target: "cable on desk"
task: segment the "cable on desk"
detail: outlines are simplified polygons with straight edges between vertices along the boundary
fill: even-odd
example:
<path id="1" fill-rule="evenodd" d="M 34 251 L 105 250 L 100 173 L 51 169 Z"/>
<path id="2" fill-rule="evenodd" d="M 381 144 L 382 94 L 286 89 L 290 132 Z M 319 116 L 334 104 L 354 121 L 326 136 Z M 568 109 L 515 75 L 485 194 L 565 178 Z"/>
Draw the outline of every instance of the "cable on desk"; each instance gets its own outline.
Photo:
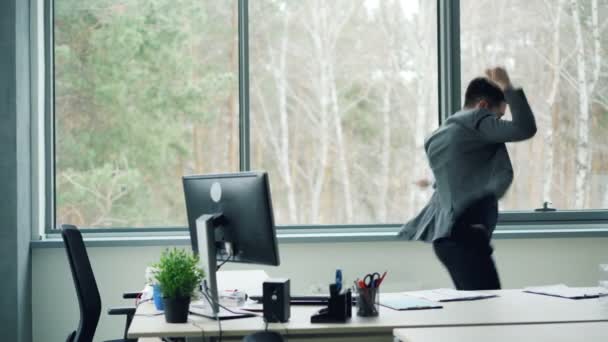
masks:
<path id="1" fill-rule="evenodd" d="M 154 299 L 152 298 L 147 298 L 149 299 L 140 300 L 136 301 L 135 307 L 138 308 L 140 304 L 147 302 L 150 302 Z"/>
<path id="2" fill-rule="evenodd" d="M 207 337 L 206 336 L 204 326 L 200 326 L 197 321 L 191 321 L 192 324 L 198 328 L 201 329 L 201 339 L 203 342 L 208 341 Z"/>
<path id="3" fill-rule="evenodd" d="M 214 302 L 208 294 L 208 289 L 205 281 L 205 286 L 202 293 L 210 305 L 213 311 Z M 215 317 L 218 323 L 219 333 L 218 342 L 221 342 L 222 338 L 222 330 L 221 321 L 220 317 L 216 314 Z M 220 306 L 218 302 L 218 306 Z"/>
<path id="4" fill-rule="evenodd" d="M 222 308 L 227 311 L 236 315 L 242 314 L 241 312 L 237 312 L 232 310 L 218 302 L 212 302 L 215 303 L 221 308 Z M 205 289 L 202 293 L 206 298 L 208 302 L 211 302 L 212 300 L 209 293 L 209 290 L 205 282 Z"/>
<path id="5" fill-rule="evenodd" d="M 161 315 L 164 313 L 162 312 L 155 312 L 157 313 L 145 314 L 139 313 L 135 313 L 134 316 L 153 317 L 156 316 Z M 148 299 L 136 301 L 136 303 L 135 308 L 137 309 L 141 304 L 146 302 L 150 302 L 154 299 L 151 298 L 148 298 Z"/>
<path id="6" fill-rule="evenodd" d="M 162 312 L 158 312 L 156 313 L 144 314 L 142 313 L 138 314 L 134 314 L 134 316 L 147 317 L 152 317 L 159 316 L 165 314 Z"/>
<path id="7" fill-rule="evenodd" d="M 216 304 L 221 308 L 231 313 L 236 314 L 241 314 L 238 312 L 236 312 L 219 303 L 219 299 L 217 303 L 212 299 L 209 293 L 209 289 L 205 281 L 202 289 L 202 293 L 205 298 L 212 307 L 214 302 Z M 285 342 L 289 341 L 288 340 L 289 331 L 285 325 L 283 325 L 273 313 L 273 317 L 281 327 L 284 331 L 284 335 L 283 335 Z M 218 323 L 219 333 L 218 342 L 221 342 L 223 334 L 220 317 L 216 316 Z M 265 331 L 268 331 L 269 322 L 267 320 L 263 319 L 265 323 Z M 201 328 L 204 336 L 204 329 Z"/>
<path id="8" fill-rule="evenodd" d="M 234 258 L 234 254 L 231 253 L 228 257 L 228 258 L 222 261 L 222 263 L 217 266 L 216 271 L 219 271 L 222 266 L 232 258 L 233 260 Z"/>

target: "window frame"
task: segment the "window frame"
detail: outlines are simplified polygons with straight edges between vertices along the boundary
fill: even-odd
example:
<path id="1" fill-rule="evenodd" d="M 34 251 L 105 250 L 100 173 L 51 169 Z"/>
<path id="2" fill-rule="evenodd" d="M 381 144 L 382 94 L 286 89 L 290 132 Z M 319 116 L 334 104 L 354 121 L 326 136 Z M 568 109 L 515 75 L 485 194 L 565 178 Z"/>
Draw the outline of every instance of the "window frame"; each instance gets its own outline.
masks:
<path id="1" fill-rule="evenodd" d="M 437 0 L 437 48 L 439 125 L 461 106 L 460 76 L 460 0 Z M 608 227 L 608 208 L 595 210 L 559 210 L 552 212 L 535 212 L 532 207 L 529 211 L 509 211 L 499 212 L 497 234 L 512 237 L 531 236 L 535 235 L 546 236 L 547 227 L 559 227 L 553 230 L 568 232 L 557 236 L 572 236 L 571 232 L 585 237 L 590 231 L 593 236 L 605 236 L 607 231 L 604 227 Z M 55 149 L 54 52 L 54 0 L 43 0 L 44 54 L 44 114 L 44 140 L 37 142 L 45 152 L 44 161 L 45 184 L 44 189 L 44 234 L 52 236 L 57 235 L 58 231 L 55 220 L 56 204 L 55 181 Z M 251 146 L 249 100 L 249 35 L 248 0 L 238 0 L 238 31 L 239 147 L 239 171 L 250 171 Z M 278 234 L 300 233 L 317 237 L 314 242 L 324 241 L 323 235 L 337 232 L 370 233 L 385 234 L 398 231 L 402 223 L 376 223 L 370 224 L 314 225 L 291 224 L 287 225 L 277 225 Z M 173 234 L 182 235 L 187 234 L 188 227 L 133 227 L 85 228 L 86 234 L 118 234 L 137 235 Z"/>
<path id="2" fill-rule="evenodd" d="M 44 121 L 44 170 L 45 177 L 44 188 L 45 188 L 44 197 L 45 201 L 44 206 L 45 219 L 43 220 L 45 233 L 57 232 L 58 228 L 55 221 L 56 204 L 55 191 L 55 129 L 54 120 L 55 107 L 54 94 L 55 72 L 54 59 L 55 55 L 54 40 L 54 10 L 55 12 L 54 0 L 44 0 L 43 6 L 44 48 Z"/>

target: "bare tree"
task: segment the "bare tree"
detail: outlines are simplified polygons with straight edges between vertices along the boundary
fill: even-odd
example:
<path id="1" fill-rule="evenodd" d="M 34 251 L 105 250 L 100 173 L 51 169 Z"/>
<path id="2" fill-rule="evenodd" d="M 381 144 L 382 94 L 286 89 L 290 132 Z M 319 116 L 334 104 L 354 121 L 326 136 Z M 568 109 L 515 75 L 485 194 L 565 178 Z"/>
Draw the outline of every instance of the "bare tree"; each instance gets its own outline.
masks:
<path id="1" fill-rule="evenodd" d="M 380 181 L 378 195 L 377 208 L 376 206 L 378 220 L 381 222 L 386 222 L 388 215 L 387 205 L 388 199 L 388 193 L 390 185 L 391 148 L 391 114 L 392 108 L 391 97 L 392 89 L 391 82 L 386 81 L 386 89 L 385 89 L 382 96 L 382 105 L 381 109 L 382 117 L 382 140 L 380 162 Z"/>
<path id="2" fill-rule="evenodd" d="M 415 115 L 411 118 L 414 149 L 411 154 L 411 180 L 416 181 L 430 176 L 430 172 L 424 151 L 424 142 L 432 127 L 436 127 L 438 117 L 432 105 L 436 96 L 436 65 L 428 62 L 428 51 L 425 44 L 434 36 L 434 26 L 429 24 L 428 18 L 436 11 L 436 4 L 426 1 L 420 1 L 419 13 L 413 19 L 413 33 L 405 36 L 410 39 L 402 47 L 402 58 L 413 59 L 414 70 L 410 70 L 415 76 L 412 85 L 413 89 L 411 90 L 415 103 Z M 420 209 L 428 199 L 430 189 L 411 186 L 408 208 L 411 214 Z M 406 65 L 408 61 L 402 61 L 401 64 Z"/>
<path id="3" fill-rule="evenodd" d="M 266 97 L 260 89 L 261 82 L 253 82 L 256 96 L 258 100 L 266 129 L 266 133 L 278 164 L 277 171 L 283 181 L 287 195 L 287 205 L 289 222 L 293 223 L 298 222 L 297 201 L 290 156 L 290 137 L 288 107 L 288 68 L 287 59 L 289 48 L 289 29 L 291 13 L 287 2 L 284 2 L 281 14 L 279 41 L 277 52 L 273 47 L 270 39 L 266 39 L 267 52 L 264 56 L 268 61 L 259 63 L 270 69 L 276 100 L 276 112 L 278 116 L 278 125 L 272 118 L 275 107 L 270 108 L 266 103 Z"/>
<path id="4" fill-rule="evenodd" d="M 598 80 L 601 66 L 601 51 L 598 16 L 598 7 L 597 0 L 592 0 L 592 33 L 594 49 L 593 50 L 593 59 L 594 67 L 590 81 L 588 81 L 584 42 L 583 26 L 580 17 L 578 0 L 571 0 L 571 5 L 575 38 L 576 63 L 577 67 L 576 80 L 579 102 L 579 111 L 577 123 L 576 177 L 575 192 L 575 207 L 580 209 L 586 205 L 586 198 L 588 187 L 589 176 L 591 157 L 589 146 L 590 138 L 589 140 L 590 128 L 589 122 L 591 98 Z"/>
<path id="5" fill-rule="evenodd" d="M 317 123 L 318 143 L 315 147 L 316 163 L 312 169 L 312 177 L 310 177 L 312 183 L 311 194 L 311 202 L 310 221 L 313 223 L 318 223 L 320 218 L 321 196 L 324 187 L 328 165 L 330 110 L 330 82 L 328 69 L 331 61 L 328 49 L 329 43 L 325 33 L 327 28 L 330 12 L 329 14 L 325 2 L 316 0 L 310 9 L 309 18 L 311 19 L 309 23 L 304 22 L 304 26 L 311 38 L 312 44 L 313 55 L 316 59 L 317 65 L 315 79 L 318 82 L 314 90 L 319 106 Z"/>
<path id="6" fill-rule="evenodd" d="M 560 49 L 561 51 L 560 38 L 561 22 L 564 0 L 559 0 L 556 5 L 556 9 L 553 15 L 553 40 L 552 38 L 553 48 L 551 62 L 553 71 L 552 76 L 552 81 L 549 94 L 546 101 L 550 109 L 550 122 L 546 125 L 544 138 L 545 147 L 547 151 L 545 155 L 544 162 L 543 201 L 551 201 L 551 191 L 554 180 L 553 174 L 554 166 L 554 151 L 558 145 L 554 143 L 554 134 L 553 127 L 557 120 L 557 114 L 559 106 L 556 100 L 558 95 L 561 77 L 560 72 L 561 66 Z"/>
<path id="7" fill-rule="evenodd" d="M 392 96 L 393 88 L 396 81 L 395 76 L 399 74 L 399 67 L 397 51 L 397 31 L 395 30 L 399 24 L 395 17 L 398 15 L 395 11 L 395 2 L 384 1 L 380 5 L 379 15 L 377 19 L 379 21 L 378 25 L 382 33 L 383 48 L 386 52 L 386 57 L 381 59 L 384 65 L 382 72 L 382 76 L 380 80 L 383 84 L 381 92 L 381 103 L 378 104 L 381 112 L 381 130 L 380 163 L 378 193 L 375 210 L 377 214 L 377 219 L 381 222 L 386 222 L 388 217 L 388 195 L 390 186 L 391 154 L 392 121 L 391 117 L 393 109 Z"/>
<path id="8" fill-rule="evenodd" d="M 338 3 L 338 6 L 329 10 L 325 7 L 323 13 L 329 16 L 325 18 L 326 26 L 326 36 L 328 45 L 325 47 L 327 55 L 330 59 L 327 64 L 327 69 L 329 81 L 330 99 L 331 103 L 330 107 L 331 115 L 334 119 L 334 129 L 338 159 L 338 165 L 340 172 L 340 181 L 343 191 L 343 203 L 346 222 L 353 222 L 354 217 L 353 212 L 353 199 L 351 187 L 351 178 L 348 157 L 347 145 L 345 141 L 342 118 L 344 113 L 338 97 L 338 85 L 336 77 L 336 70 L 335 65 L 339 62 L 336 60 L 337 50 L 337 43 L 341 38 L 345 26 L 349 21 L 360 3 L 352 1 Z M 339 7 L 340 11 L 335 10 Z"/>

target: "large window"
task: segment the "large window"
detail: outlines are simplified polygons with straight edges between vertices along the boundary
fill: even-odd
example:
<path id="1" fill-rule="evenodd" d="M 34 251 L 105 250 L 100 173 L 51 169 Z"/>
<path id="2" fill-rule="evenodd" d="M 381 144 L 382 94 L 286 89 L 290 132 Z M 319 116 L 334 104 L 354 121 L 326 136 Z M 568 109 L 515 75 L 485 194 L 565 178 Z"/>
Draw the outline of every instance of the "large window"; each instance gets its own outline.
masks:
<path id="1" fill-rule="evenodd" d="M 49 226 L 68 222 L 84 227 L 184 227 L 186 223 L 181 177 L 187 174 L 266 169 L 270 176 L 276 222 L 281 225 L 326 225 L 364 228 L 384 223 L 394 227 L 412 217 L 426 204 L 432 192 L 423 142 L 449 113 L 438 113 L 439 108 L 452 106 L 458 90 L 463 94 L 468 81 L 496 64 L 506 66 L 516 84 L 524 87 L 536 115 L 539 132 L 532 140 L 509 146 L 516 179 L 501 204 L 501 210 L 524 212 L 524 220 L 547 217 L 532 212 L 547 200 L 559 209 L 577 210 L 573 219 L 605 220 L 606 210 L 588 214 L 580 209 L 608 209 L 608 109 L 606 61 L 608 4 L 598 0 L 251 0 L 204 1 L 200 0 L 44 0 L 54 5 L 48 62 L 53 62 L 51 122 L 48 126 L 54 153 L 47 173 L 53 175 L 48 198 L 54 198 L 55 220 Z M 454 89 L 453 82 L 458 82 L 457 58 L 460 58 L 461 89 Z M 509 213 L 500 218 L 519 222 L 519 214 Z M 452 49 L 438 53 L 438 46 Z"/>
<path id="2" fill-rule="evenodd" d="M 482 73 L 488 65 L 503 65 L 508 68 L 515 83 L 523 87 L 536 115 L 538 133 L 532 140 L 517 144 L 512 144 L 509 148 L 515 172 L 515 180 L 508 194 L 502 202 L 502 210 L 529 210 L 540 207 L 543 201 L 551 201 L 557 209 L 608 209 L 608 106 L 606 69 L 608 56 L 605 19 L 608 14 L 608 5 L 605 1 L 591 0 L 558 0 L 554 1 L 534 0 L 461 0 L 461 54 L 463 95 L 468 80 Z"/>
<path id="3" fill-rule="evenodd" d="M 54 0 L 55 172 L 56 220 L 58 224 L 68 222 L 87 227 L 185 226 L 186 220 L 181 181 L 183 174 L 227 171 L 237 171 L 239 167 L 238 136 L 238 92 L 237 15 L 236 4 L 230 1 L 170 0 Z"/>
<path id="4" fill-rule="evenodd" d="M 361 224 L 402 222 L 423 206 L 430 196 L 429 189 L 419 187 L 414 183 L 428 175 L 423 147 L 424 137 L 438 126 L 437 69 L 435 60 L 428 57 L 436 55 L 436 2 L 411 0 L 401 1 L 380 1 L 358 0 L 331 1 L 317 0 L 295 1 L 258 0 L 250 2 L 250 34 L 249 41 L 251 81 L 252 168 L 268 170 L 271 176 L 275 214 L 279 224 Z"/>

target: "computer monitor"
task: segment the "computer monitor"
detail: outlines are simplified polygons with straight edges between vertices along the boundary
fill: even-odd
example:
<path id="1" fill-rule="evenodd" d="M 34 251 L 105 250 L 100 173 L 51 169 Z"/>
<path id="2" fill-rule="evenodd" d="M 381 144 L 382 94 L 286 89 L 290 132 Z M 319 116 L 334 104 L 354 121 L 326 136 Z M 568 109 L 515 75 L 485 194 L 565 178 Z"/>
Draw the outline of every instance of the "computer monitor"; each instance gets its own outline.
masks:
<path id="1" fill-rule="evenodd" d="M 280 262 L 268 178 L 266 172 L 241 172 L 235 173 L 183 176 L 183 183 L 189 227 L 193 252 L 199 254 L 207 264 L 206 270 L 211 298 L 211 305 L 215 314 L 219 312 L 216 273 L 218 260 L 225 261 L 260 264 L 278 266 Z"/>

